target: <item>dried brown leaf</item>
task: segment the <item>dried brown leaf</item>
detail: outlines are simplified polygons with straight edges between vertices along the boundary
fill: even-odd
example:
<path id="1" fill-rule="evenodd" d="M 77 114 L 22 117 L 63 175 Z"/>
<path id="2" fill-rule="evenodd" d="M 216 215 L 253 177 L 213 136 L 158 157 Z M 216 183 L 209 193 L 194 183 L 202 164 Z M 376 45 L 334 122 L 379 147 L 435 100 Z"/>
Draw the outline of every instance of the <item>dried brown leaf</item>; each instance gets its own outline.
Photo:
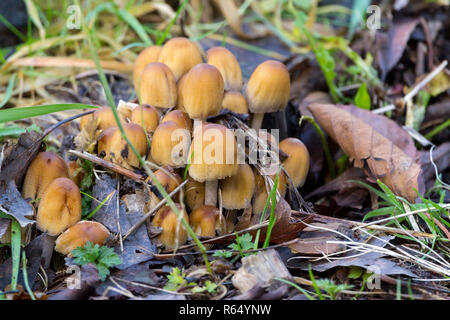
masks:
<path id="1" fill-rule="evenodd" d="M 421 167 L 417 160 L 417 153 L 411 139 L 404 130 L 393 121 L 365 110 L 350 106 L 323 104 L 313 104 L 308 107 L 321 127 L 335 140 L 357 168 L 368 169 L 367 175 L 380 180 L 385 184 L 397 195 L 404 197 L 413 203 L 417 197 L 415 189 L 422 193 L 424 188 Z"/>

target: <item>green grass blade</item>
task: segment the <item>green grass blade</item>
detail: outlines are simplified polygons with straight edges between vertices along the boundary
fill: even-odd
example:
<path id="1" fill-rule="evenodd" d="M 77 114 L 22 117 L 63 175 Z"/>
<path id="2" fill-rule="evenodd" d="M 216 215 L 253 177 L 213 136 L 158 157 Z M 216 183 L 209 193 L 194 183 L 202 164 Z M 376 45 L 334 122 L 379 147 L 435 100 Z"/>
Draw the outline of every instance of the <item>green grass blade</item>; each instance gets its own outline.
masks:
<path id="1" fill-rule="evenodd" d="M 20 265 L 21 237 L 21 229 L 19 224 L 16 219 L 11 219 L 11 248 L 12 264 L 11 287 L 12 291 L 17 289 L 17 284 Z"/>
<path id="2" fill-rule="evenodd" d="M 274 279 L 287 284 L 293 287 L 299 291 L 303 294 L 304 294 L 307 299 L 312 300 L 317 300 L 309 294 L 308 293 L 305 289 L 301 288 L 300 286 L 295 283 L 285 279 L 279 278 L 274 278 Z"/>
<path id="3" fill-rule="evenodd" d="M 98 108 L 95 106 L 84 104 L 51 104 L 49 105 L 45 105 L 19 108 L 15 108 L 0 110 L 0 123 L 2 123 L 35 117 L 61 111 L 79 109 Z"/>
<path id="4" fill-rule="evenodd" d="M 0 103 L 0 109 L 4 107 L 11 97 L 14 87 L 17 74 L 15 72 L 11 77 L 9 81 L 7 89 L 1 102 Z"/>
<path id="5" fill-rule="evenodd" d="M 36 299 L 29 285 L 28 278 L 28 276 L 26 268 L 27 261 L 25 251 L 22 251 L 22 267 L 24 282 L 25 287 L 32 300 L 36 300 Z"/>
<path id="6" fill-rule="evenodd" d="M 166 39 L 171 29 L 181 13 L 188 2 L 188 0 L 183 0 L 178 8 L 176 12 L 176 14 L 172 19 L 167 27 L 161 37 L 159 37 L 156 43 L 157 45 L 161 45 Z"/>
<path id="7" fill-rule="evenodd" d="M 130 25 L 130 26 L 137 34 L 146 45 L 147 46 L 149 46 L 153 44 L 153 42 L 147 34 L 146 30 L 144 28 L 140 22 L 131 14 L 127 11 L 123 9 L 118 9 L 117 12 L 120 18 L 124 21 Z"/>
<path id="8" fill-rule="evenodd" d="M 317 284 L 313 274 L 312 271 L 311 265 L 309 265 L 309 275 L 312 282 L 313 287 L 320 300 L 324 300 L 324 298 L 320 290 L 320 289 Z"/>
<path id="9" fill-rule="evenodd" d="M 278 173 L 275 178 L 274 185 L 271 191 L 271 195 L 272 199 L 271 204 L 271 210 L 269 218 L 269 223 L 267 229 L 265 241 L 264 240 L 263 248 L 265 248 L 269 246 L 270 239 L 271 237 L 271 233 L 276 221 L 275 211 L 276 203 L 276 198 L 277 190 L 279 179 L 279 173 Z"/>
<path id="10" fill-rule="evenodd" d="M 116 191 L 113 191 L 106 197 L 105 198 L 100 204 L 85 217 L 84 216 L 83 220 L 87 220 L 91 218 L 106 202 L 110 199 L 115 192 Z M 85 193 L 84 193 L 86 195 L 93 198 Z"/>
<path id="11" fill-rule="evenodd" d="M 1 14 L 0 15 L 0 22 L 1 22 L 15 35 L 23 42 L 26 42 L 27 39 L 25 35 L 21 32 L 13 25 Z"/>

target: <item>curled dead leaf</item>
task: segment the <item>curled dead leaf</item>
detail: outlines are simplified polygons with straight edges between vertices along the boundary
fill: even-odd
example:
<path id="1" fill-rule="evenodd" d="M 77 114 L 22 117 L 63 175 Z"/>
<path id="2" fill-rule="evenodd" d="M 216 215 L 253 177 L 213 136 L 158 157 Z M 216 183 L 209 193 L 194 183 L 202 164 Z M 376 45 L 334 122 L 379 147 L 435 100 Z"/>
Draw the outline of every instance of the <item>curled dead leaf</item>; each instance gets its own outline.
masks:
<path id="1" fill-rule="evenodd" d="M 335 140 L 357 168 L 363 168 L 368 176 L 379 179 L 385 184 L 397 195 L 404 197 L 413 203 L 417 197 L 416 190 L 422 193 L 424 189 L 421 167 L 418 161 L 417 152 L 411 139 L 406 132 L 393 121 L 385 117 L 376 115 L 368 111 L 351 106 L 324 104 L 313 104 L 308 107 L 321 127 Z"/>

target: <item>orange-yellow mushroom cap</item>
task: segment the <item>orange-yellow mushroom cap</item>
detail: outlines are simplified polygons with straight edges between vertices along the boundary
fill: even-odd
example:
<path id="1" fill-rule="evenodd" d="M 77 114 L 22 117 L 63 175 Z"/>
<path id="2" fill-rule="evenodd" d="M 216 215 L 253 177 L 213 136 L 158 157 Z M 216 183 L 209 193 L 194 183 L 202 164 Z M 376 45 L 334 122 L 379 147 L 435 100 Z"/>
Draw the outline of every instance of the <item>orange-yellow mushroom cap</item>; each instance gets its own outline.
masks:
<path id="1" fill-rule="evenodd" d="M 182 225 L 175 212 L 168 206 L 164 206 L 158 211 L 153 219 L 152 224 L 154 226 L 163 228 L 162 231 L 158 237 L 158 238 L 165 247 L 167 249 L 173 249 L 182 245 L 187 241 L 188 233 Z M 179 204 L 176 204 L 182 215 L 185 220 L 189 223 L 189 219 L 187 214 L 185 210 L 183 210 Z"/>
<path id="2" fill-rule="evenodd" d="M 39 204 L 38 211 L 36 219 L 37 227 L 40 231 L 46 232 L 51 236 L 57 236 L 76 223 L 81 220 L 81 197 L 80 190 L 74 182 L 68 178 L 56 178 L 47 188 L 43 195 Z"/>
<path id="3" fill-rule="evenodd" d="M 283 166 L 291 179 L 295 187 L 303 186 L 309 170 L 310 162 L 310 158 L 309 153 L 306 147 L 303 142 L 296 138 L 287 138 L 280 142 L 279 147 L 284 152 L 289 156 L 283 161 Z"/>
<path id="4" fill-rule="evenodd" d="M 146 48 L 140 52 L 134 63 L 133 72 L 133 78 L 134 88 L 137 90 L 139 82 L 139 79 L 144 69 L 149 63 L 156 62 L 158 61 L 160 53 L 162 49 L 162 46 L 159 46 L 155 45 Z"/>
<path id="5" fill-rule="evenodd" d="M 60 235 L 57 239 L 55 243 L 56 244 L 55 249 L 59 253 L 70 256 L 72 251 L 78 247 L 83 247 L 88 241 L 94 244 L 103 245 L 110 234 L 106 227 L 105 227 L 100 223 L 93 221 L 80 221 L 69 228 Z"/>
<path id="6" fill-rule="evenodd" d="M 169 67 L 162 63 L 154 62 L 146 66 L 143 71 L 140 78 L 139 89 L 137 93 L 140 98 L 140 102 L 143 104 L 148 104 L 152 106 L 165 109 L 176 106 L 177 102 L 177 91 L 176 80 L 172 72 Z"/>
<path id="7" fill-rule="evenodd" d="M 242 91 L 242 72 L 238 62 L 235 56 L 227 49 L 223 47 L 213 47 L 207 51 L 207 63 L 212 65 L 216 67 L 220 72 L 223 78 L 224 82 L 224 86 L 225 90 Z"/>

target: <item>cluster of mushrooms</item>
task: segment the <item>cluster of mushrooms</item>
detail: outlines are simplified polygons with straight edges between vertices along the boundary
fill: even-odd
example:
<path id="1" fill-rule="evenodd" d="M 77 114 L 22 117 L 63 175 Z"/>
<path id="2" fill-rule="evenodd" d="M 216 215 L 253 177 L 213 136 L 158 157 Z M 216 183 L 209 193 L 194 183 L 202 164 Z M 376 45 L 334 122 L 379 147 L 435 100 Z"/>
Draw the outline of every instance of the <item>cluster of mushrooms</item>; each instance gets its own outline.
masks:
<path id="1" fill-rule="evenodd" d="M 290 91 L 290 80 L 287 68 L 281 62 L 270 60 L 263 62 L 254 70 L 244 89 L 241 68 L 235 56 L 224 47 L 213 47 L 206 52 L 206 64 L 201 49 L 188 39 L 179 37 L 170 39 L 162 46 L 151 46 L 141 52 L 134 65 L 133 80 L 139 103 L 119 103 L 118 110 L 121 123 L 128 138 L 140 155 L 160 168 L 153 173 L 169 195 L 183 182 L 182 176 L 187 171 L 187 181 L 183 189 L 183 197 L 173 197 L 185 220 L 189 223 L 196 234 L 202 237 L 212 237 L 233 231 L 240 210 L 252 206 L 253 214 L 262 215 L 271 186 L 266 183 L 276 175 L 266 177 L 253 164 L 237 162 L 238 148 L 247 148 L 237 144 L 234 133 L 217 115 L 227 108 L 231 113 L 251 117 L 251 128 L 260 130 L 264 113 L 283 111 L 288 102 Z M 23 191 L 24 199 L 38 200 L 37 227 L 56 239 L 56 251 L 65 254 L 88 241 L 103 245 L 109 234 L 108 230 L 98 222 L 81 221 L 81 200 L 79 188 L 80 170 L 75 162 L 66 163 L 62 158 L 52 152 L 42 152 L 33 161 L 28 171 Z M 140 167 L 139 161 L 122 137 L 111 108 L 104 107 L 87 116 L 82 117 L 80 123 L 80 134 L 92 134 L 95 138 L 90 149 L 97 152 L 97 156 L 124 168 L 136 170 Z M 278 143 L 269 132 L 258 137 L 284 153 L 277 191 L 279 197 L 284 198 L 289 185 L 295 188 L 303 185 L 309 169 L 309 154 L 304 144 L 296 138 L 288 138 Z M 171 250 L 183 245 L 188 239 L 188 233 L 181 225 L 178 217 L 169 206 L 162 206 L 153 217 L 150 225 L 162 228 L 158 238 L 166 249 Z M 223 152 L 212 163 L 204 160 L 192 161 L 198 155 L 214 147 L 217 143 Z M 152 208 L 162 199 L 157 193 L 152 193 L 146 208 Z M 214 130 L 214 136 L 208 134 L 208 130 Z"/>

